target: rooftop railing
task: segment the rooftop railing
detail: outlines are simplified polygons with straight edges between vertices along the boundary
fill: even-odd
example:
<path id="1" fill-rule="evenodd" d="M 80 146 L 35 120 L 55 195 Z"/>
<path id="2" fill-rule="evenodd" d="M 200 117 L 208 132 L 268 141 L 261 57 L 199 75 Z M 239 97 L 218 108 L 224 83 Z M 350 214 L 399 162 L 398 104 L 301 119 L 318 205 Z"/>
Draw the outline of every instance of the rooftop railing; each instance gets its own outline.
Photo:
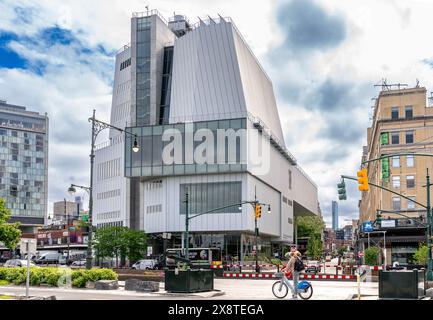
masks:
<path id="1" fill-rule="evenodd" d="M 135 18 L 150 17 L 148 16 L 157 15 L 167 26 L 168 24 L 168 22 L 167 21 L 158 10 L 154 9 L 153 10 L 149 10 L 142 12 L 136 12 L 132 13 L 132 17 Z"/>

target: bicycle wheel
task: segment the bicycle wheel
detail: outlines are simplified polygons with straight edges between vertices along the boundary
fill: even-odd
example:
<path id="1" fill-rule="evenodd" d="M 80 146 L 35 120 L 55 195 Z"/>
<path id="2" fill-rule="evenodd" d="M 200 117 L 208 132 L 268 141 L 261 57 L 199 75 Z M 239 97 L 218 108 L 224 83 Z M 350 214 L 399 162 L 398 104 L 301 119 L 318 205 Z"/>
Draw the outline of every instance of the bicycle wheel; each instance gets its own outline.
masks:
<path id="1" fill-rule="evenodd" d="M 280 299 L 284 298 L 288 294 L 288 290 L 289 290 L 287 286 L 284 282 L 280 281 L 278 281 L 274 283 L 272 287 L 272 291 L 275 297 L 279 298 Z"/>
<path id="2" fill-rule="evenodd" d="M 298 289 L 298 294 L 301 298 L 302 299 L 306 300 L 310 299 L 313 293 L 313 289 L 311 285 L 311 284 L 305 289 Z"/>

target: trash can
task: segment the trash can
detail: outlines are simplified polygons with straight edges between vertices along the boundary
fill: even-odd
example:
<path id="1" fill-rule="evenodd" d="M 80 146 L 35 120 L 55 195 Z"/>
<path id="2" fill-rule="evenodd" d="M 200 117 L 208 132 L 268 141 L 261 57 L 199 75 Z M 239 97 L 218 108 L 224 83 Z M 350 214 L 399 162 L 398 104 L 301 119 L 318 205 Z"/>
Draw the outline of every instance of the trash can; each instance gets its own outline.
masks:
<path id="1" fill-rule="evenodd" d="M 187 293 L 196 292 L 201 292 L 212 291 L 214 288 L 214 273 L 212 269 L 189 269 L 187 270 L 165 270 L 165 290 L 169 292 Z"/>
<path id="2" fill-rule="evenodd" d="M 425 280 L 425 269 L 419 270 L 415 269 L 411 271 L 379 271 L 379 299 L 420 299 L 424 297 L 426 287 Z"/>

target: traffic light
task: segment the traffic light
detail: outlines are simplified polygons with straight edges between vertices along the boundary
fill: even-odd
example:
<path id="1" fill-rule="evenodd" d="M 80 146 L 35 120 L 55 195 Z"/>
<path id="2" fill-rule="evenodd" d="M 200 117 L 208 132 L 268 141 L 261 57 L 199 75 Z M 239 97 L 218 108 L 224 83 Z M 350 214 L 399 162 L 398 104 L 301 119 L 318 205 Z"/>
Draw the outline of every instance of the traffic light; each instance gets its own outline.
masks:
<path id="1" fill-rule="evenodd" d="M 382 217 L 381 211 L 377 211 L 376 214 L 376 221 L 379 222 L 381 221 Z"/>
<path id="2" fill-rule="evenodd" d="M 368 170 L 364 168 L 357 172 L 359 186 L 359 190 L 362 191 L 368 191 L 369 189 L 367 171 Z"/>
<path id="3" fill-rule="evenodd" d="M 261 206 L 260 204 L 256 204 L 255 209 L 255 216 L 256 218 L 260 218 L 261 216 Z"/>
<path id="4" fill-rule="evenodd" d="M 345 183 L 343 179 L 342 182 L 338 184 L 337 183 L 338 190 L 339 200 L 346 200 L 347 198 L 346 194 Z"/>

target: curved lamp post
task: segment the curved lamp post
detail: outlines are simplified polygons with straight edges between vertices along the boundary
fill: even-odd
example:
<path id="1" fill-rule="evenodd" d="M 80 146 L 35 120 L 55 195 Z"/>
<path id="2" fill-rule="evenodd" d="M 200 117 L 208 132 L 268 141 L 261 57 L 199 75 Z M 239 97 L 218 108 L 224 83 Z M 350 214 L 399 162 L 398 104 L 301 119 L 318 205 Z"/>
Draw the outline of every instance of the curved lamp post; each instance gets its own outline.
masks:
<path id="1" fill-rule="evenodd" d="M 93 116 L 87 120 L 92 123 L 91 151 L 90 156 L 90 187 L 85 187 L 73 185 L 68 189 L 68 192 L 74 192 L 76 186 L 84 189 L 88 191 L 89 195 L 89 210 L 88 221 L 89 225 L 88 240 L 87 252 L 86 259 L 86 269 L 90 269 L 92 265 L 92 245 L 93 227 L 92 223 L 93 203 L 93 170 L 95 154 L 95 145 L 96 139 L 99 133 L 105 129 L 110 128 L 129 135 L 134 136 L 134 141 L 132 147 L 132 152 L 137 153 L 140 149 L 137 140 L 137 135 L 129 132 L 123 129 L 117 127 L 96 119 L 95 116 L 95 110 L 93 110 Z"/>

